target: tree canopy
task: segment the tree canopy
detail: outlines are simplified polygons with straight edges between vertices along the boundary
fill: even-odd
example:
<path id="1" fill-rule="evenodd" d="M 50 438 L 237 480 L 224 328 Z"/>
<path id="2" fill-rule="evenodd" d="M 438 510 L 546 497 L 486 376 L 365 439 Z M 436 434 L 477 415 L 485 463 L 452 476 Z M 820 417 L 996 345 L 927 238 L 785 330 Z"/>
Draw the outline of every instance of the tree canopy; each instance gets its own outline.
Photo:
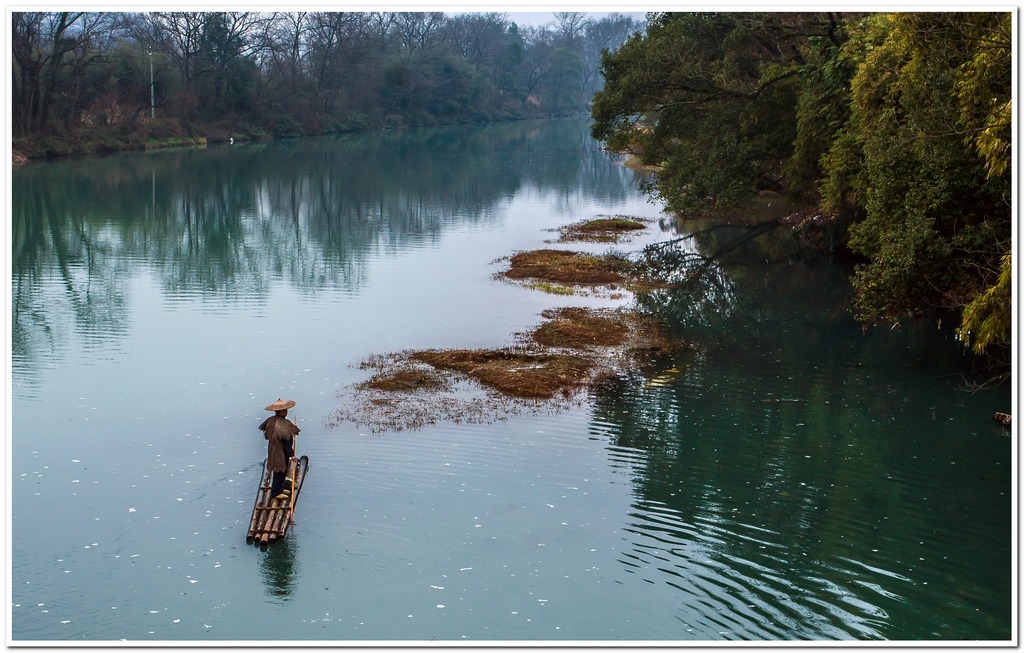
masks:
<path id="1" fill-rule="evenodd" d="M 861 258 L 853 277 L 855 314 L 870 324 L 957 311 L 961 314 L 960 337 L 979 353 L 1010 344 L 1011 200 L 1011 112 L 1012 15 L 1007 12 L 930 12 L 926 13 L 676 13 L 650 15 L 647 33 L 633 35 L 619 50 L 604 53 L 601 69 L 607 84 L 595 95 L 593 135 L 615 150 L 631 152 L 659 170 L 650 189 L 681 214 L 743 205 L 767 193 L 820 206 L 843 235 L 840 243 Z"/>

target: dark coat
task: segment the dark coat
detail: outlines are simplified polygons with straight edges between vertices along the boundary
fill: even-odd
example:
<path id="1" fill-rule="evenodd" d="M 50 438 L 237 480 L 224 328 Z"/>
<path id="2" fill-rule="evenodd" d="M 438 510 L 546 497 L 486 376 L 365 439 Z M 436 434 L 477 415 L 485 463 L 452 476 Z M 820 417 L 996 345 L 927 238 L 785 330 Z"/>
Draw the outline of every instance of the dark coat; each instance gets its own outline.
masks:
<path id="1" fill-rule="evenodd" d="M 268 467 L 271 472 L 286 472 L 288 468 L 288 461 L 294 454 L 294 438 L 301 430 L 286 418 L 275 414 L 260 424 L 259 429 L 263 431 L 268 444 Z"/>

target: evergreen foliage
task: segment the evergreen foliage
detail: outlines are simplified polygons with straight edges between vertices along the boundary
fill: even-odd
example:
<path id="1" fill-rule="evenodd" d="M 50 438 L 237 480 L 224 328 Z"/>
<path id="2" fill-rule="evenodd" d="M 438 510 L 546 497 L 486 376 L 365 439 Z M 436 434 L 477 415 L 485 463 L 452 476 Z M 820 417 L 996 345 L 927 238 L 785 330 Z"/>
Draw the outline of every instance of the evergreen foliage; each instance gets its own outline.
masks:
<path id="1" fill-rule="evenodd" d="M 1012 14 L 1006 12 L 866 14 L 802 13 L 698 13 L 650 15 L 647 33 L 631 37 L 618 51 L 606 53 L 601 65 L 607 84 L 593 100 L 594 136 L 615 150 L 633 153 L 659 169 L 651 189 L 681 214 L 743 205 L 768 192 L 819 205 L 844 237 L 841 244 L 860 257 L 853 279 L 855 314 L 866 323 L 894 322 L 911 317 L 961 312 L 960 337 L 980 353 L 1010 341 L 1011 201 L 1011 115 Z"/>

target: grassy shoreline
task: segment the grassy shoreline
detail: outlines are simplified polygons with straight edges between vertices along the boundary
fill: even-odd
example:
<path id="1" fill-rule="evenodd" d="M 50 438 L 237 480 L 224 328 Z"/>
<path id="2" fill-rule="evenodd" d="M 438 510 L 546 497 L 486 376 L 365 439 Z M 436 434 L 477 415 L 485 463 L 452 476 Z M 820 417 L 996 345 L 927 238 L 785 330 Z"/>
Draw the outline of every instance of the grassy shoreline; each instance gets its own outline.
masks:
<path id="1" fill-rule="evenodd" d="M 30 162 L 72 156 L 113 153 L 123 151 L 163 149 L 177 147 L 202 147 L 212 143 L 236 141 L 270 140 L 274 136 L 257 126 L 226 122 L 194 126 L 186 126 L 175 121 L 158 119 L 131 128 L 99 126 L 88 126 L 58 135 L 51 134 L 23 136 L 12 138 L 12 157 L 14 165 L 20 165 Z"/>
<path id="2" fill-rule="evenodd" d="M 470 123 L 403 124 L 396 127 L 381 125 L 374 127 L 358 122 L 339 124 L 329 128 L 303 127 L 292 125 L 291 129 L 283 131 L 226 117 L 214 123 L 187 124 L 174 119 L 159 119 L 139 121 L 129 126 L 95 125 L 84 125 L 60 134 L 34 134 L 12 137 L 12 157 L 14 165 L 63 157 L 110 153 L 124 151 L 161 149 L 176 147 L 202 147 L 208 144 L 297 138 L 410 127 L 423 127 Z M 531 120 L 542 118 L 533 114 L 506 119 L 510 121 Z M 577 114 L 566 114 L 557 117 L 569 117 Z"/>

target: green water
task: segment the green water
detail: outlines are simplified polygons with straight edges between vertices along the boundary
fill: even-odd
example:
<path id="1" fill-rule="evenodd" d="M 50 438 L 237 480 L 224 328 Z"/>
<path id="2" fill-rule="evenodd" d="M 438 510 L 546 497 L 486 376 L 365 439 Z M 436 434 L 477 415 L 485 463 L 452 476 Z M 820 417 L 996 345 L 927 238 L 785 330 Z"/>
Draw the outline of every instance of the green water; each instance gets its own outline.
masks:
<path id="1" fill-rule="evenodd" d="M 706 642 L 814 640 L 1011 642 L 1014 628 L 1014 441 L 989 415 L 1010 410 L 1011 390 L 967 391 L 985 376 L 964 356 L 947 323 L 862 331 L 845 310 L 849 289 L 842 272 L 825 262 L 801 261 L 778 230 L 744 242 L 744 231 L 691 227 L 702 234 L 679 241 L 664 259 L 698 263 L 681 287 L 634 298 L 548 295 L 495 280 L 505 255 L 552 244 L 554 228 L 605 214 L 650 218 L 649 230 L 617 248 L 636 257 L 645 245 L 686 236 L 641 193 L 633 174 L 596 146 L 582 121 L 553 121 L 399 132 L 168 152 L 136 153 L 33 165 L 14 171 L 12 180 L 10 622 L 14 642 L 478 642 Z M 540 322 L 541 310 L 566 305 L 637 305 L 698 346 L 620 377 L 567 410 L 519 414 L 488 424 L 444 424 L 385 434 L 333 418 L 367 374 L 357 366 L 370 355 L 418 348 L 499 347 Z M 256 427 L 277 397 L 296 399 L 301 453 L 312 461 L 294 526 L 286 542 L 264 551 L 244 542 L 265 444 Z"/>

